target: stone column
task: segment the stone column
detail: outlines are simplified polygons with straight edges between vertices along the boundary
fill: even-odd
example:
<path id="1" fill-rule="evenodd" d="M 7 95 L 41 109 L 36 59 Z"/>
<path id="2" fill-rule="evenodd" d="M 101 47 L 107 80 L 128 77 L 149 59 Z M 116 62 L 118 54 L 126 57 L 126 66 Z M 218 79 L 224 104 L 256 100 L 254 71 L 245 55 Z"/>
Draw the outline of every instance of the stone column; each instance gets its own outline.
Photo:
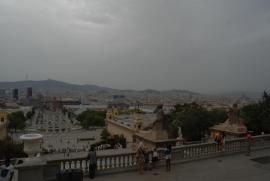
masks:
<path id="1" fill-rule="evenodd" d="M 20 164 L 15 167 L 18 171 L 18 181 L 45 181 L 44 176 L 44 168 L 46 164 L 46 161 L 42 161 L 40 160 L 38 161 L 36 160 L 32 162 L 30 161 L 25 161 L 24 163 Z"/>

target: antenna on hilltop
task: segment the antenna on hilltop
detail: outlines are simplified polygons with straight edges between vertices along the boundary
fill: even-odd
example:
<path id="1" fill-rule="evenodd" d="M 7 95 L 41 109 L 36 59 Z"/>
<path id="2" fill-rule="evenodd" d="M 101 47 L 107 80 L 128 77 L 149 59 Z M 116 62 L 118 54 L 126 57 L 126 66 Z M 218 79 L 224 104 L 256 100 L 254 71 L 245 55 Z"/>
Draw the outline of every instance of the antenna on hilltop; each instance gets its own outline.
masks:
<path id="1" fill-rule="evenodd" d="M 25 79 L 27 82 L 28 78 L 28 74 L 26 74 Z"/>

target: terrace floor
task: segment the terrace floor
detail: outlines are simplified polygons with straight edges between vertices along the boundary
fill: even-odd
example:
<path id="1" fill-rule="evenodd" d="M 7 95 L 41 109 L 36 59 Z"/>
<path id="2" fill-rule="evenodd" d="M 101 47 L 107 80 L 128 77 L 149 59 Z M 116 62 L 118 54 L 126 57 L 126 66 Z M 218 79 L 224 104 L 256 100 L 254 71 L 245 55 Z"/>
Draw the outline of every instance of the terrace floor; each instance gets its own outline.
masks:
<path id="1" fill-rule="evenodd" d="M 169 181 L 199 181 L 248 181 L 269 181 L 270 179 L 270 149 L 267 149 L 258 151 L 252 153 L 250 157 L 243 154 L 236 154 L 236 155 L 220 157 L 216 158 L 190 162 L 181 164 L 173 165 L 172 166 L 171 172 L 166 172 L 164 168 L 160 168 L 153 170 L 149 171 L 145 171 L 144 175 L 140 175 L 136 172 L 129 172 L 114 174 L 98 176 L 94 180 L 99 181 L 138 181 L 136 180 L 145 181 L 160 181 L 164 180 Z M 92 180 L 86 177 L 84 180 L 88 181 Z M 258 158 L 258 162 L 251 160 Z M 268 158 L 261 158 L 261 157 L 269 156 Z"/>

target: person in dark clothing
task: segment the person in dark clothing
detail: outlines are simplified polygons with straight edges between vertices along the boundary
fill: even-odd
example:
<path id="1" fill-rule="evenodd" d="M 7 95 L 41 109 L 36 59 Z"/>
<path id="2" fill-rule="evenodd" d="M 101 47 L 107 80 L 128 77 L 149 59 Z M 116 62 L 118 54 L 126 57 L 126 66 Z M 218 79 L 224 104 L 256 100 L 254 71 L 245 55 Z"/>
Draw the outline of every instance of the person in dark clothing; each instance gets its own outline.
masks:
<path id="1" fill-rule="evenodd" d="M 171 145 L 168 145 L 166 149 L 165 150 L 164 155 L 165 153 L 166 167 L 166 171 L 170 171 L 171 169 L 171 151 L 172 153 Z"/>
<path id="2" fill-rule="evenodd" d="M 245 141 L 247 144 L 247 151 L 246 155 L 249 156 L 250 156 L 251 150 L 251 148 L 252 136 L 250 132 L 247 132 L 245 137 Z"/>
<path id="3" fill-rule="evenodd" d="M 145 165 L 144 169 L 147 170 L 151 170 L 150 161 L 152 161 L 151 158 L 151 152 L 149 148 L 147 148 L 144 153 Z"/>
<path id="4" fill-rule="evenodd" d="M 158 153 L 156 148 L 154 148 L 153 153 L 151 154 L 153 154 L 152 158 L 152 162 L 153 168 L 156 168 L 156 165 L 158 161 Z"/>
<path id="5" fill-rule="evenodd" d="M 89 161 L 89 174 L 90 178 L 93 178 L 91 179 L 95 178 L 97 166 L 97 158 L 96 153 L 94 149 L 94 147 L 90 147 L 92 148 L 90 149 L 87 157 Z"/>
<path id="6" fill-rule="evenodd" d="M 12 164 L 11 166 L 10 159 L 8 158 L 6 158 L 5 163 L 4 165 L 0 167 L 0 181 L 11 181 L 13 177 L 14 173 L 14 168 Z"/>

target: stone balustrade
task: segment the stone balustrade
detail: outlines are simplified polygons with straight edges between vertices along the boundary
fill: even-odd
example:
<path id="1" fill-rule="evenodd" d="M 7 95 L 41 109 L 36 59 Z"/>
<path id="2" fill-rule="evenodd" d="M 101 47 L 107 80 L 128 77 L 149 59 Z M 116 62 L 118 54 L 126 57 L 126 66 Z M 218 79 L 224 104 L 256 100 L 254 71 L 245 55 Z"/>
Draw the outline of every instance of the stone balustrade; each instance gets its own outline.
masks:
<path id="1" fill-rule="evenodd" d="M 172 164 L 181 163 L 189 161 L 197 160 L 214 157 L 238 153 L 244 153 L 247 149 L 247 144 L 244 138 L 229 140 L 225 142 L 224 147 L 220 147 L 215 143 L 205 143 L 190 145 L 185 145 L 172 148 Z M 101 174 L 125 171 L 134 170 L 136 169 L 136 161 L 135 152 L 130 152 L 126 153 L 119 153 L 104 155 L 97 155 L 97 174 L 101 175 Z M 53 160 L 47 160 L 47 163 L 44 168 L 44 175 L 50 178 L 54 178 L 58 170 L 71 169 L 82 169 L 85 174 L 89 173 L 88 172 L 88 167 L 89 163 L 87 158 L 65 158 L 67 159 Z M 254 150 L 266 148 L 270 148 L 270 134 L 268 135 L 254 136 L 252 143 L 252 150 Z M 158 149 L 160 160 L 158 166 L 164 165 L 164 161 L 162 161 L 164 158 L 164 149 Z M 44 180 L 50 180 L 45 178 Z"/>
<path id="2" fill-rule="evenodd" d="M 109 155 L 97 156 L 97 169 L 99 172 L 116 171 L 126 170 L 135 168 L 136 164 L 135 152 L 129 152 L 131 153 L 119 154 L 113 154 Z M 86 173 L 88 172 L 88 168 L 89 164 L 87 158 L 73 158 L 69 159 L 53 160 L 48 161 L 48 164 L 59 164 L 59 166 L 61 170 L 66 169 L 81 169 Z"/>
<path id="3" fill-rule="evenodd" d="M 188 161 L 201 159 L 218 156 L 237 153 L 244 152 L 247 150 L 247 145 L 244 138 L 229 140 L 225 142 L 224 147 L 220 147 L 220 149 L 216 143 L 205 143 L 190 145 L 185 145 L 172 148 L 172 163 L 178 163 Z M 113 154 L 109 155 L 97 156 L 97 168 L 98 172 L 102 173 L 104 171 L 111 171 L 115 170 L 117 171 L 122 170 L 135 169 L 136 163 L 135 152 L 129 152 L 131 153 L 119 154 Z M 53 160 L 48 163 L 58 163 L 61 169 L 65 169 L 74 168 L 82 169 L 87 174 L 88 166 L 88 162 L 87 158 L 72 158 L 71 159 Z M 254 136 L 252 143 L 252 149 L 260 149 L 266 147 L 270 147 L 270 135 L 265 135 L 261 136 Z M 160 160 L 164 159 L 163 149 L 158 149 Z"/>

